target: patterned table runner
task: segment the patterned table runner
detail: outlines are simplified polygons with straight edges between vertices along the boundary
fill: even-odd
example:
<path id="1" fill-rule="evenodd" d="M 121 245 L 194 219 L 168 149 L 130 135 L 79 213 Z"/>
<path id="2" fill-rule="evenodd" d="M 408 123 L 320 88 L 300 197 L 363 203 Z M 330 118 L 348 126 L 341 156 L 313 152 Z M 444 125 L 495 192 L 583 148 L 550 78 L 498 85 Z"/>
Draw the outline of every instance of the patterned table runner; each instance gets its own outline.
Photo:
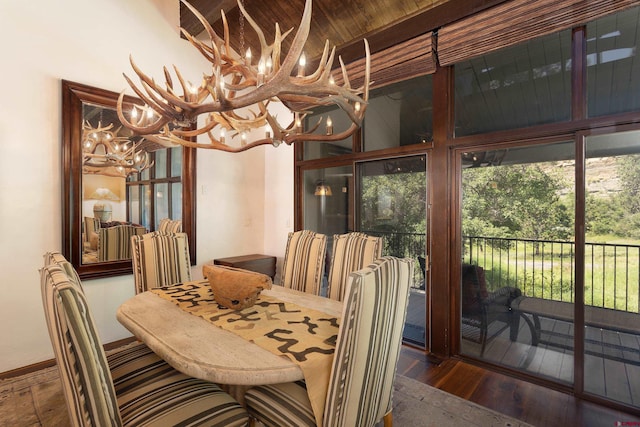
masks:
<path id="1" fill-rule="evenodd" d="M 238 311 L 221 307 L 214 300 L 213 293 L 207 281 L 196 281 L 164 288 L 157 288 L 150 291 L 176 304 L 182 309 L 194 315 L 201 317 L 219 327 L 232 332 L 277 355 L 285 355 L 299 365 L 303 372 L 309 396 L 318 425 L 322 425 L 322 418 L 339 324 L 339 318 L 333 317 L 325 313 L 279 300 L 262 294 L 254 306 Z"/>

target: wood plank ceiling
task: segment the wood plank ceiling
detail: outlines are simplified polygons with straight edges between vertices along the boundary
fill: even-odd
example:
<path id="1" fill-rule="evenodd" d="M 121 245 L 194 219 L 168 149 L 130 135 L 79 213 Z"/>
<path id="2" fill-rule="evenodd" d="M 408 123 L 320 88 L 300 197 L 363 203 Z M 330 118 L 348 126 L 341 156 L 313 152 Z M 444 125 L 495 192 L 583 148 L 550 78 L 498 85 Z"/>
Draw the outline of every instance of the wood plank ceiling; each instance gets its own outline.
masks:
<path id="1" fill-rule="evenodd" d="M 327 39 L 347 63 L 364 56 L 364 45 L 362 40 L 365 36 L 369 41 L 372 52 L 380 51 L 392 45 L 432 30 L 444 24 L 499 3 L 505 0 L 314 0 L 312 8 L 312 23 L 305 50 L 306 56 L 312 63 L 320 57 Z M 304 6 L 304 0 L 242 0 L 249 15 L 258 23 L 265 35 L 268 43 L 272 43 L 276 21 L 283 32 L 291 28 L 298 29 Z M 219 35 L 223 34 L 220 10 L 224 10 L 229 24 L 230 38 L 235 49 L 239 48 L 242 28 L 244 47 L 251 47 L 252 52 L 257 52 L 259 44 L 255 33 L 246 20 L 241 24 L 236 0 L 191 0 L 191 4 L 204 15 Z M 193 35 L 199 35 L 204 28 L 182 2 L 180 8 L 180 26 Z M 283 51 L 287 51 L 293 36 L 292 32 L 283 43 Z"/>

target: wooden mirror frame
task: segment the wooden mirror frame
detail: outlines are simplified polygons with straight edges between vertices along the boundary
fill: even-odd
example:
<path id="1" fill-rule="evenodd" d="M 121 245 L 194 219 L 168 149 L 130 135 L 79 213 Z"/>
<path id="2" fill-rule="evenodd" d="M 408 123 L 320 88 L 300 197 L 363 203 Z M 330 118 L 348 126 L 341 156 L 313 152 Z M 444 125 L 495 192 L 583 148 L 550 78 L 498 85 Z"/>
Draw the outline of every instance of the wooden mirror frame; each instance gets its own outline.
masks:
<path id="1" fill-rule="evenodd" d="M 62 168 L 63 172 L 62 211 L 62 253 L 73 265 L 81 279 L 107 277 L 132 273 L 132 260 L 113 261 L 82 264 L 82 152 L 81 139 L 83 119 L 83 102 L 108 108 L 116 109 L 118 93 L 65 80 L 62 80 Z M 182 226 L 189 239 L 189 246 L 192 265 L 195 265 L 196 255 L 196 149 L 183 147 L 182 172 Z M 125 105 L 142 104 L 140 100 L 131 96 L 125 96 Z"/>

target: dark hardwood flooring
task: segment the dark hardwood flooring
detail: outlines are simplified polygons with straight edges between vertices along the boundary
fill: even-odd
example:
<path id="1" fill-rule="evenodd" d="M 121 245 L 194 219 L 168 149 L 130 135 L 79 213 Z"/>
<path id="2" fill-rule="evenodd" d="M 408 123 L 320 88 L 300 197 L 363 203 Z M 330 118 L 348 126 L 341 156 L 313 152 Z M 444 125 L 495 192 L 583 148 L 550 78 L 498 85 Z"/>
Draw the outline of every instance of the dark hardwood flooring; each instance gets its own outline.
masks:
<path id="1" fill-rule="evenodd" d="M 627 413 L 616 410 L 577 398 L 570 394 L 555 390 L 493 371 L 456 359 L 451 359 L 441 362 L 434 361 L 421 350 L 403 345 L 398 366 L 398 373 L 430 385 L 475 403 L 513 417 L 536 426 L 553 427 L 579 426 L 584 427 L 617 426 L 640 426 L 640 415 Z"/>

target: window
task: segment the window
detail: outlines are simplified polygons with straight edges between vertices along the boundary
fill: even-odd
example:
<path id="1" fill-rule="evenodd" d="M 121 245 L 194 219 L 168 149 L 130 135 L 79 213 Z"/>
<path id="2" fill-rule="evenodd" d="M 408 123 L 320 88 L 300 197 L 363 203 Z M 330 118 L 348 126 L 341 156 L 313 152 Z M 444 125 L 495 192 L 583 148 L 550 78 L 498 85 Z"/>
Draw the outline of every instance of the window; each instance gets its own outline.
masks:
<path id="1" fill-rule="evenodd" d="M 163 150 L 158 150 L 152 153 L 152 161 L 154 161 L 154 167 L 138 175 L 132 175 L 127 180 L 128 220 L 142 225 L 151 230 L 155 230 L 163 218 L 182 219 L 182 184 L 181 180 L 182 158 L 182 146 Z"/>
<path id="2" fill-rule="evenodd" d="M 571 113 L 571 31 L 566 31 L 546 36 L 492 53 L 459 63 L 455 65 L 455 136 L 463 136 L 508 129 L 520 128 L 569 120 Z"/>
<path id="3" fill-rule="evenodd" d="M 638 55 L 640 51 L 640 6 L 635 8 L 599 19 L 587 24 L 587 71 L 588 115 L 592 117 L 632 111 L 640 109 L 640 59 Z"/>
<path id="4" fill-rule="evenodd" d="M 364 122 L 364 151 L 368 151 L 431 142 L 433 141 L 432 117 L 432 75 L 427 75 L 372 91 Z"/>

